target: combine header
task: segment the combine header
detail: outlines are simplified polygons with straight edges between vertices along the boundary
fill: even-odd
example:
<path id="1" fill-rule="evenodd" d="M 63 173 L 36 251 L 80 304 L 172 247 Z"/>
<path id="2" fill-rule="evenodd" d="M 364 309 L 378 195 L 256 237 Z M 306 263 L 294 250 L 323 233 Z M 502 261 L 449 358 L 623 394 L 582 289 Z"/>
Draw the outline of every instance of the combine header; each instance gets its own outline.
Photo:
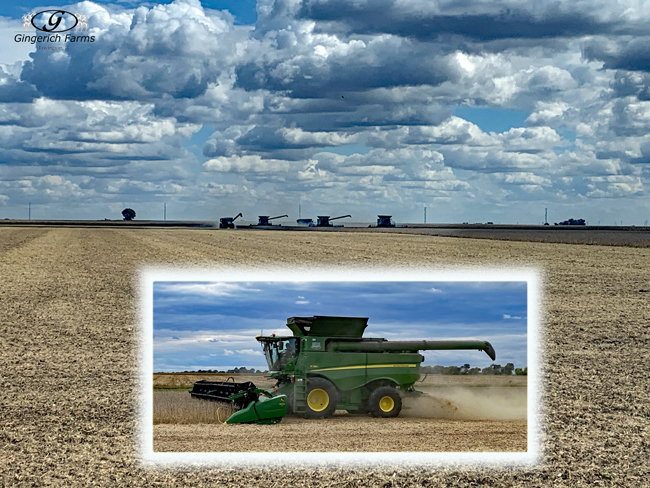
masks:
<path id="1" fill-rule="evenodd" d="M 311 317 L 291 317 L 286 321 L 293 336 L 256 336 L 263 348 L 269 369 L 268 376 L 277 380 L 276 386 L 267 390 L 257 389 L 253 383 L 216 382 L 198 381 L 191 392 L 193 397 L 232 402 L 235 406 L 246 407 L 231 416 L 225 423 L 251 422 L 272 423 L 279 421 L 284 414 L 292 412 L 306 418 L 327 418 L 337 409 L 357 414 L 371 414 L 376 417 L 397 417 L 402 409 L 402 397 L 422 395 L 412 387 L 420 377 L 420 366 L 424 358 L 418 351 L 427 350 L 484 350 L 493 361 L 497 357 L 490 342 L 477 340 L 435 341 L 390 341 L 380 338 L 362 338 L 369 318 L 316 316 Z"/>
<path id="2" fill-rule="evenodd" d="M 240 409 L 228 418 L 224 423 L 247 423 L 270 424 L 279 422 L 286 414 L 286 396 L 280 394 L 273 397 L 264 390 L 258 388 L 251 382 L 235 383 L 233 376 L 224 382 L 201 380 L 195 383 L 190 393 L 193 398 L 229 403 Z"/>

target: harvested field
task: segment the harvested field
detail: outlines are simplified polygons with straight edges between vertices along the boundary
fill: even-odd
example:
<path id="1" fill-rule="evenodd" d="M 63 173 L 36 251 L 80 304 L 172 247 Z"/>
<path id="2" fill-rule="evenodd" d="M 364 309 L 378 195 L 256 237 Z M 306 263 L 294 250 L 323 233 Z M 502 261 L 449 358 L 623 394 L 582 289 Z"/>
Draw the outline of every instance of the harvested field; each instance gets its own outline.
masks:
<path id="1" fill-rule="evenodd" d="M 368 417 L 360 418 L 338 411 L 332 418 L 317 420 L 306 420 L 287 416 L 280 425 L 216 424 L 174 425 L 154 425 L 154 450 L 158 452 L 256 452 L 271 451 L 269 444 L 278 452 L 501 452 L 526 452 L 527 426 L 526 421 L 480 421 L 426 420 L 411 418 L 379 419 Z M 306 431 L 311 431 L 313 435 L 306 435 Z M 411 442 L 416 437 L 420 442 Z"/>
<path id="2" fill-rule="evenodd" d="M 288 416 L 277 426 L 261 426 L 260 436 L 251 436 L 251 426 L 220 425 L 235 410 L 222 403 L 192 399 L 186 390 L 157 390 L 153 392 L 154 452 L 182 452 L 196 450 L 200 452 L 271 452 L 275 451 L 296 452 L 442 452 L 525 452 L 527 448 L 527 399 L 526 376 L 510 378 L 502 376 L 470 377 L 432 375 L 417 384 L 417 388 L 426 394 L 419 398 L 405 398 L 402 411 L 398 419 L 376 419 L 368 415 L 351 415 L 344 411 L 338 411 L 333 418 L 316 421 Z M 264 378 L 236 374 L 236 382 L 255 380 L 258 387 L 262 386 Z M 154 381 L 164 378 L 192 375 L 167 375 L 155 374 Z M 281 440 L 281 444 L 269 444 L 268 437 Z M 318 444 L 307 432 L 318 433 Z"/>
<path id="3" fill-rule="evenodd" d="M 553 227 L 537 226 L 497 226 L 483 227 L 459 226 L 453 228 L 416 226 L 399 229 L 391 229 L 392 232 L 407 233 L 425 235 L 482 239 L 552 243 L 616 246 L 624 246 L 650 248 L 650 227 L 638 227 L 619 228 L 611 227 L 602 229 L 593 227 L 583 228 L 579 226 L 575 228 L 564 226 Z"/>
<path id="4" fill-rule="evenodd" d="M 641 486 L 650 474 L 650 465 L 643 453 L 650 449 L 647 359 L 650 355 L 650 249 L 640 248 L 496 241 L 390 233 L 229 232 L 170 229 L 4 228 L 0 228 L 0 295 L 3 372 L 0 478 L 5 486 L 61 485 L 66 486 L 211 486 L 219 483 L 230 486 L 475 486 L 480 483 L 490 486 Z M 387 266 L 405 269 L 436 269 L 460 266 L 536 266 L 544 276 L 543 354 L 541 422 L 543 429 L 540 464 L 536 466 L 502 467 L 404 467 L 387 465 L 349 468 L 339 466 L 275 468 L 150 468 L 139 463 L 137 428 L 138 376 L 138 269 L 150 266 L 277 269 L 286 266 L 308 269 L 323 266 L 336 269 L 358 266 L 380 270 Z"/>

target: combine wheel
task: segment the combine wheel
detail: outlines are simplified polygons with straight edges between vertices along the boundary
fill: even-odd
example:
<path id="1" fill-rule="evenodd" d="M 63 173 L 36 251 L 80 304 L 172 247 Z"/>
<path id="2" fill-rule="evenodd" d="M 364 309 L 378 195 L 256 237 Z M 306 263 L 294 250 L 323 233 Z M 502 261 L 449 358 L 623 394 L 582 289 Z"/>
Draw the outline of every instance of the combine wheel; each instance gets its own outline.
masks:
<path id="1" fill-rule="evenodd" d="M 322 378 L 311 378 L 308 380 L 307 401 L 307 407 L 305 413 L 305 417 L 314 419 L 330 417 L 336 409 L 339 399 L 339 394 L 335 386 L 330 382 Z"/>
<path id="2" fill-rule="evenodd" d="M 375 417 L 381 417 L 385 418 L 398 416 L 402 407 L 402 401 L 398 392 L 394 387 L 384 386 L 378 388 L 371 393 L 369 400 L 369 405 L 370 413 Z"/>

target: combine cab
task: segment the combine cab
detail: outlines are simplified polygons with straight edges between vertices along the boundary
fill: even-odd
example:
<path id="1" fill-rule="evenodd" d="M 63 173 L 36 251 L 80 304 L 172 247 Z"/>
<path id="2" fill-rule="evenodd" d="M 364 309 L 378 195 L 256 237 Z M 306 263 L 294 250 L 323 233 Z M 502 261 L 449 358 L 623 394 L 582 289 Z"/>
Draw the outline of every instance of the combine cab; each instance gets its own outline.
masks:
<path id="1" fill-rule="evenodd" d="M 489 342 L 472 340 L 450 341 L 390 341 L 380 338 L 362 338 L 363 333 L 367 325 L 368 318 L 315 316 L 311 317 L 291 317 L 286 321 L 293 336 L 256 337 L 262 346 L 269 368 L 269 376 L 277 380 L 275 387 L 265 391 L 259 390 L 251 383 L 218 383 L 219 387 L 211 390 L 213 382 L 199 382 L 195 384 L 196 394 L 212 395 L 214 400 L 228 400 L 239 406 L 250 400 L 248 406 L 228 419 L 227 423 L 265 421 L 260 417 L 256 420 L 253 412 L 264 410 L 269 400 L 284 398 L 270 409 L 273 416 L 282 408 L 306 418 L 323 418 L 331 416 L 335 410 L 346 410 L 351 413 L 370 414 L 376 417 L 396 417 L 401 411 L 403 397 L 421 395 L 412 387 L 420 377 L 420 366 L 424 358 L 418 351 L 425 350 L 484 350 L 494 361 L 497 355 Z"/>

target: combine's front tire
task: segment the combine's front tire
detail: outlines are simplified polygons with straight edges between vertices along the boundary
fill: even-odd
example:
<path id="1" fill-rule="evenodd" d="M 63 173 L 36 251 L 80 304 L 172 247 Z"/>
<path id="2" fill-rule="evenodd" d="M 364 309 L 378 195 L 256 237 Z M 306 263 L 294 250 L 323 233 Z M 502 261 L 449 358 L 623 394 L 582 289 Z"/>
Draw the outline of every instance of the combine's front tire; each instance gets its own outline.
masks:
<path id="1" fill-rule="evenodd" d="M 311 378 L 308 380 L 307 401 L 307 405 L 304 417 L 313 419 L 330 417 L 336 409 L 339 399 L 339 393 L 335 386 L 327 380 L 320 378 Z"/>
<path id="2" fill-rule="evenodd" d="M 370 413 L 375 417 L 381 417 L 385 418 L 398 416 L 402 407 L 402 401 L 398 391 L 394 387 L 384 386 L 378 388 L 371 393 L 369 400 L 369 405 Z"/>

